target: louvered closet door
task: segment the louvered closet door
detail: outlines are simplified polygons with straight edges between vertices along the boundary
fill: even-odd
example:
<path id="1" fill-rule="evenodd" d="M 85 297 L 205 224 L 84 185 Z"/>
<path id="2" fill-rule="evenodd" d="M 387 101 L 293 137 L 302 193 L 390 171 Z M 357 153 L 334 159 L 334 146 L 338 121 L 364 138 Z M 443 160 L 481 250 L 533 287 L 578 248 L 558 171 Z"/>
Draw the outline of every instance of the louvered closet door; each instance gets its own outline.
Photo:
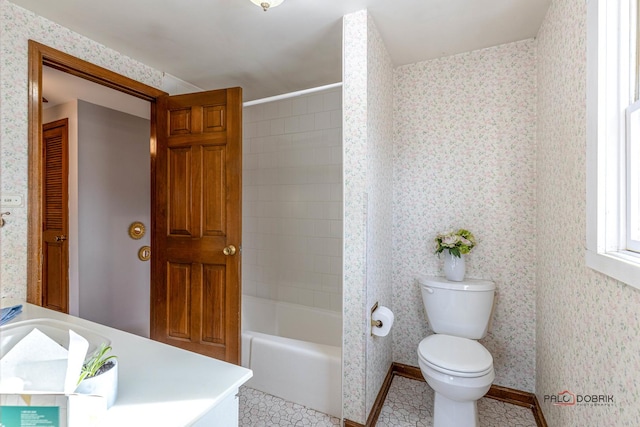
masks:
<path id="1" fill-rule="evenodd" d="M 44 191 L 43 200 L 43 264 L 42 305 L 47 308 L 68 313 L 68 215 L 68 120 L 64 119 L 43 125 L 43 187 Z"/>

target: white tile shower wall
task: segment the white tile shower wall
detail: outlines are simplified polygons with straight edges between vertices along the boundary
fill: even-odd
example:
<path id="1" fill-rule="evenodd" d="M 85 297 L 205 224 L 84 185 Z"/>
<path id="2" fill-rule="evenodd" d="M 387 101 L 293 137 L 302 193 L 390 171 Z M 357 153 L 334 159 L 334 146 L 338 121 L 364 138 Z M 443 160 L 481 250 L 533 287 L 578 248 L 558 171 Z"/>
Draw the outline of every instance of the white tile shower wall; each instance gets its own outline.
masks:
<path id="1" fill-rule="evenodd" d="M 470 229 L 478 239 L 478 245 L 467 257 L 467 277 L 495 280 L 497 293 L 492 330 L 482 342 L 493 355 L 497 384 L 533 392 L 535 385 L 535 134 L 536 112 L 535 42 L 527 40 L 519 42 L 400 67 L 395 70 L 394 117 L 394 302 L 396 324 L 394 331 L 394 361 L 417 366 L 417 345 L 429 332 L 416 279 L 417 274 L 442 275 L 441 261 L 434 254 L 433 240 L 437 233 L 461 227 Z"/>
<path id="2" fill-rule="evenodd" d="M 538 60 L 537 201 L 537 351 L 536 393 L 549 426 L 638 426 L 640 418 L 640 292 L 592 270 L 585 266 L 586 216 L 586 35 L 586 2 L 582 0 L 553 1 L 538 35 Z M 555 395 L 567 389 L 575 394 L 612 396 L 614 402 L 603 405 L 578 405 L 570 407 L 556 406 L 545 400 L 544 395 Z"/>
<path id="3" fill-rule="evenodd" d="M 244 107 L 243 178 L 243 290 L 245 294 L 337 311 L 342 310 L 342 201 L 342 112 L 341 89 L 337 88 L 286 99 Z"/>
<path id="4" fill-rule="evenodd" d="M 162 86 L 162 72 L 134 60 L 15 5 L 6 0 L 0 0 L 0 40 L 2 63 L 0 70 L 0 139 L 1 143 L 0 190 L 3 194 L 18 194 L 23 196 L 24 205 L 18 208 L 11 209 L 10 226 L 3 229 L 0 244 L 0 293 L 2 297 L 26 298 L 27 241 L 28 159 L 27 136 L 28 132 L 28 40 L 31 39 L 119 73 L 138 81 L 157 88 Z"/>

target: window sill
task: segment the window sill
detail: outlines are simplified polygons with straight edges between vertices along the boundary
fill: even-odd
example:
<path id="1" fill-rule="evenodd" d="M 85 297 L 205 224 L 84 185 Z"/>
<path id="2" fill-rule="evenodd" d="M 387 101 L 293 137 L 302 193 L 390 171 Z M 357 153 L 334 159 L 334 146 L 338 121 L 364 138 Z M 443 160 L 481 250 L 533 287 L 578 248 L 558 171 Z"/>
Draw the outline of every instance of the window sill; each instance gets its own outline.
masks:
<path id="1" fill-rule="evenodd" d="M 587 249 L 586 254 L 586 265 L 591 268 L 612 278 L 635 288 L 640 289 L 640 255 L 626 251 L 603 253 L 597 253 Z"/>

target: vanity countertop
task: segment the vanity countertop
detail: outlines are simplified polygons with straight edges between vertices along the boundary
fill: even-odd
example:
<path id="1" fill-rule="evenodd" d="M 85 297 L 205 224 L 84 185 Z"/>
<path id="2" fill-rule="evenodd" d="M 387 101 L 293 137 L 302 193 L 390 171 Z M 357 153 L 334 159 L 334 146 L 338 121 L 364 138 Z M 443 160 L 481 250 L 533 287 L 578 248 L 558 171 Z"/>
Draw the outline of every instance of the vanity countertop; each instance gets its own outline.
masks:
<path id="1" fill-rule="evenodd" d="M 252 377 L 252 371 L 248 369 L 161 343 L 142 337 L 79 318 L 15 300 L 2 299 L 0 306 L 5 307 L 17 304 L 23 304 L 23 312 L 6 325 L 21 321 L 42 318 L 55 319 L 84 327 L 110 339 L 113 352 L 119 359 L 118 397 L 114 405 L 108 410 L 105 426 L 130 426 L 137 425 L 160 426 L 187 426 L 192 425 L 212 411 L 216 406 L 233 394 L 237 393 L 238 388 Z"/>

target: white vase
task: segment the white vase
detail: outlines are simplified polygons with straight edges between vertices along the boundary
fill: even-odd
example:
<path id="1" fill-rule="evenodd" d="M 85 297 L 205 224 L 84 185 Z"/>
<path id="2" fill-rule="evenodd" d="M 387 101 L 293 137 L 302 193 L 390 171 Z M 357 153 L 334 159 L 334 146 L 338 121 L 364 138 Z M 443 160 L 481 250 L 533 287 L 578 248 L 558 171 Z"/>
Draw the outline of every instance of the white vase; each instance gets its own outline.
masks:
<path id="1" fill-rule="evenodd" d="M 118 366 L 117 359 L 111 359 L 114 363 L 111 369 L 95 377 L 84 379 L 78 386 L 75 392 L 81 394 L 99 395 L 105 397 L 107 401 L 107 408 L 110 408 L 114 403 L 117 397 L 118 387 Z"/>
<path id="2" fill-rule="evenodd" d="M 455 256 L 448 251 L 443 251 L 444 257 L 444 273 L 447 280 L 454 281 L 463 281 L 465 274 L 465 265 L 464 254 L 459 257 Z"/>

